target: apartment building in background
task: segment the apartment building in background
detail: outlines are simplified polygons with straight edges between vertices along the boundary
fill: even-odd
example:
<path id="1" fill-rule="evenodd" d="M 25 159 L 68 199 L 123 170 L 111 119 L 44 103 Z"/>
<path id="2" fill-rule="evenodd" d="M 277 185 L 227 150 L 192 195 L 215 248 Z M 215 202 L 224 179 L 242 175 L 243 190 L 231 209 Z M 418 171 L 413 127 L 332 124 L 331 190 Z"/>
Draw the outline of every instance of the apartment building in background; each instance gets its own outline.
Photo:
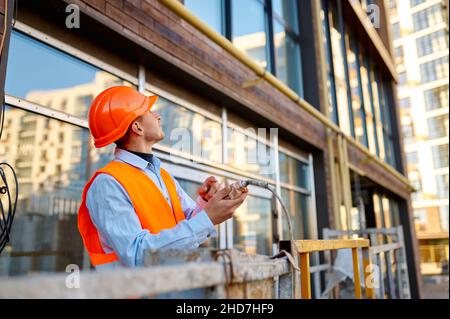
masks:
<path id="1" fill-rule="evenodd" d="M 415 224 L 420 247 L 421 270 L 424 275 L 448 274 L 449 244 L 449 48 L 448 1 L 438 0 L 390 0 L 390 7 L 392 36 L 398 75 L 398 94 L 401 124 L 403 133 L 408 175 L 411 182 L 417 190 L 412 196 L 412 203 L 415 219 Z"/>

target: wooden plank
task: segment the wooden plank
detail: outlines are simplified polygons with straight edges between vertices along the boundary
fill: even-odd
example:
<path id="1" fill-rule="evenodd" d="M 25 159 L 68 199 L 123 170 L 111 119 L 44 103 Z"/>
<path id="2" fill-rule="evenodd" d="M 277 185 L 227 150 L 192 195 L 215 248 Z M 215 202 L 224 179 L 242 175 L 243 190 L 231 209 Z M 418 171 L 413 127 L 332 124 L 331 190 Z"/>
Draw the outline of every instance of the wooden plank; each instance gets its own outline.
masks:
<path id="1" fill-rule="evenodd" d="M 300 259 L 301 281 L 301 298 L 304 299 L 311 299 L 311 287 L 310 274 L 309 253 L 301 253 L 300 255 Z"/>
<path id="2" fill-rule="evenodd" d="M 369 240 L 365 239 L 354 239 L 350 240 L 298 240 L 294 241 L 294 244 L 297 249 L 298 253 L 303 253 L 319 251 L 332 250 L 349 248 L 368 247 L 369 245 Z"/>
<path id="3" fill-rule="evenodd" d="M 358 248 L 352 248 L 353 269 L 354 273 L 354 279 L 355 295 L 356 299 L 361 299 L 362 297 L 361 285 L 360 281 L 359 262 L 359 258 Z"/>

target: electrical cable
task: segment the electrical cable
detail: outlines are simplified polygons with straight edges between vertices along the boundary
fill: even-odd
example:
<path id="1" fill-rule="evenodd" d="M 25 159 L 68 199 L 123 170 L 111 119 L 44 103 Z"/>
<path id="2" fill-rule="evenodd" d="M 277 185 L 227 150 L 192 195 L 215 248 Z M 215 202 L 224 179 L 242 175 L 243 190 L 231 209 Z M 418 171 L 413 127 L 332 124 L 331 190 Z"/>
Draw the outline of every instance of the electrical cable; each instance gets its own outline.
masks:
<path id="1" fill-rule="evenodd" d="M 240 182 L 241 186 L 245 187 L 249 185 L 257 186 L 264 188 L 268 190 L 273 194 L 280 204 L 282 209 L 283 214 L 284 214 L 288 224 L 289 240 L 291 247 L 291 254 L 295 254 L 295 248 L 293 243 L 294 237 L 292 223 L 290 215 L 280 196 L 277 193 L 275 189 L 272 188 L 268 182 L 257 180 L 248 179 Z M 293 263 L 293 273 L 298 272 L 299 268 L 296 259 L 292 258 L 295 261 L 290 260 L 291 263 Z M 293 292 L 291 297 L 293 298 L 295 297 L 294 293 L 296 289 L 296 276 L 294 275 L 292 287 Z M 287 252 L 284 253 L 288 254 Z"/>
<path id="2" fill-rule="evenodd" d="M 1 212 L 0 227 L 1 231 L 0 236 L 0 254 L 6 245 L 10 240 L 9 236 L 14 218 L 17 206 L 19 187 L 16 173 L 15 172 L 11 165 L 3 161 L 0 165 L 0 180 L 3 186 L 0 186 L 0 196 L 7 195 L 7 206 L 5 207 L 2 200 L 0 198 L 0 208 Z M 15 195 L 12 199 L 10 186 L 8 183 L 8 179 L 4 169 L 5 166 L 9 168 L 12 173 L 15 186 Z"/>
<path id="3" fill-rule="evenodd" d="M 5 162 L 0 162 L 0 255 L 10 240 L 10 234 L 17 206 L 19 187 L 18 181 L 16 173 L 11 165 Z M 8 50 L 9 38 L 11 27 L 15 24 L 17 13 L 17 8 L 14 4 L 14 0 L 12 2 L 13 17 L 10 17 L 10 7 L 7 3 L 11 0 L 4 0 L 4 23 L 3 34 L 1 38 L 0 45 L 1 79 L 4 79 L 6 72 L 7 51 L 3 54 L 4 49 Z M 2 136 L 4 125 L 6 107 L 4 87 L 2 82 L 1 90 L 0 123 L 0 141 Z M 11 171 L 13 184 L 15 184 L 15 195 L 12 197 L 12 190 L 8 180 L 11 182 L 6 173 L 5 168 L 7 168 Z M 4 205 L 4 198 L 6 198 L 6 202 Z M 13 18 L 15 21 L 9 21 Z"/>

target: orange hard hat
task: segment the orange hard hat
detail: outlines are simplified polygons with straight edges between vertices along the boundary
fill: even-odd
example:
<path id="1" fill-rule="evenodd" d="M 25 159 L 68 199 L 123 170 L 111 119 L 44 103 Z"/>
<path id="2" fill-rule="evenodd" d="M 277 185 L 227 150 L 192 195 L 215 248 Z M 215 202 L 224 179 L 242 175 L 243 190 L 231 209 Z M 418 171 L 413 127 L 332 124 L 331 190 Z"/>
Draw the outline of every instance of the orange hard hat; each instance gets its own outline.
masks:
<path id="1" fill-rule="evenodd" d="M 116 86 L 107 89 L 100 93 L 92 102 L 89 112 L 89 127 L 94 140 L 94 145 L 98 148 L 106 146 L 116 141 L 125 135 L 131 123 L 138 117 L 149 111 L 156 101 L 159 96 L 146 96 L 133 88 L 125 86 Z"/>

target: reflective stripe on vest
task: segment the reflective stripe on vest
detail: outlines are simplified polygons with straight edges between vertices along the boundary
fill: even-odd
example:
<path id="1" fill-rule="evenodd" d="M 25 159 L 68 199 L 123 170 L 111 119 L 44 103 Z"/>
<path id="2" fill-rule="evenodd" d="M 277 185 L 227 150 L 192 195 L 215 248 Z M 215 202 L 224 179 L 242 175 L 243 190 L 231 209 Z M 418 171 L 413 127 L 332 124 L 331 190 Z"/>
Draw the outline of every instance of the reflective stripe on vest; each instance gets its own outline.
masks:
<path id="1" fill-rule="evenodd" d="M 147 175 L 141 170 L 131 165 L 125 163 L 113 161 L 95 173 L 85 187 L 82 196 L 82 202 L 79 209 L 78 220 L 78 227 L 87 251 L 94 266 L 113 262 L 119 259 L 115 253 L 105 253 L 101 244 L 98 232 L 91 219 L 86 203 L 86 195 L 94 179 L 100 174 L 108 174 L 115 178 L 126 191 L 132 203 L 141 225 L 143 229 L 147 229 L 151 234 L 156 234 L 165 229 L 173 228 L 176 224 L 185 219 L 176 190 L 176 186 L 171 176 L 161 167 L 161 176 L 168 191 L 172 205 L 172 209 L 161 191 Z"/>

